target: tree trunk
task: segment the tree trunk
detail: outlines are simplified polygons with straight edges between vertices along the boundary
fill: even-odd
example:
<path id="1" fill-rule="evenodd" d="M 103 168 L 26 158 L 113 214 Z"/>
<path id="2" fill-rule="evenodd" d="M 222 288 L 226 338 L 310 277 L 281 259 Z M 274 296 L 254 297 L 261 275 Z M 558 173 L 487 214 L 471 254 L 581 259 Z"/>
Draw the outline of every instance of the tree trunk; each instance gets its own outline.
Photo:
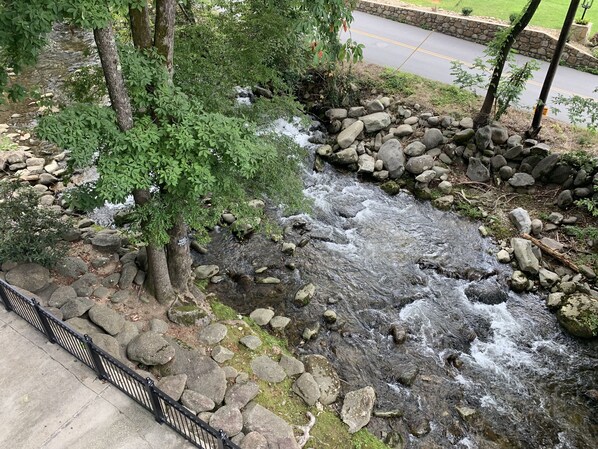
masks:
<path id="1" fill-rule="evenodd" d="M 112 107 L 116 113 L 119 127 L 124 133 L 133 127 L 133 120 L 132 109 L 129 96 L 127 91 L 121 69 L 120 62 L 113 31 L 110 22 L 106 27 L 99 29 L 94 29 L 94 37 L 97 47 Z"/>
<path id="2" fill-rule="evenodd" d="M 135 47 L 141 49 L 148 49 L 152 47 L 153 43 L 151 33 L 151 28 L 148 9 L 147 2 L 144 2 L 144 6 L 138 9 L 131 7 L 129 9 L 130 26 L 133 42 Z"/>
<path id="3" fill-rule="evenodd" d="M 494 68 L 486 95 L 482 106 L 479 112 L 475 118 L 476 127 L 484 126 L 488 124 L 496 97 L 499 83 L 512 46 L 519 35 L 526 27 L 535 13 L 541 0 L 531 0 L 523 14 L 518 21 L 514 23 L 508 31 L 507 35 L 503 40 L 499 48 Z"/>
<path id="4" fill-rule="evenodd" d="M 154 46 L 157 50 L 159 54 L 165 58 L 165 64 L 171 79 L 173 74 L 174 35 L 176 4 L 176 0 L 157 0 L 156 9 L 156 17 L 154 39 Z"/>
<path id="5" fill-rule="evenodd" d="M 175 298 L 174 292 L 169 275 L 168 263 L 165 250 L 163 246 L 149 242 L 146 248 L 148 259 L 148 275 L 146 285 L 158 301 L 162 304 L 170 304 Z M 133 192 L 135 203 L 140 206 L 146 204 L 150 199 L 150 191 L 138 189 Z"/>
<path id="6" fill-rule="evenodd" d="M 171 282 L 174 288 L 183 294 L 189 291 L 189 282 L 191 278 L 191 268 L 192 262 L 190 254 L 190 244 L 187 227 L 182 217 L 178 217 L 176 222 L 173 227 L 169 230 L 170 240 L 169 244 L 167 245 L 168 265 Z"/>

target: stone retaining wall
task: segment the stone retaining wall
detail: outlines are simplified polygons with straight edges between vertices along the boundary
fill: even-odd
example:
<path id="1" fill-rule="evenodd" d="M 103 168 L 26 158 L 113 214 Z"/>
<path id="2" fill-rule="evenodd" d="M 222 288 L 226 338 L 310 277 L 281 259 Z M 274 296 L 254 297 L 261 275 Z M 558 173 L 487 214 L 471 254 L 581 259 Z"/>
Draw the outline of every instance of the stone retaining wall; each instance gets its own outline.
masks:
<path id="1" fill-rule="evenodd" d="M 357 5 L 356 10 L 404 23 L 482 44 L 486 44 L 492 40 L 498 32 L 506 28 L 508 26 L 468 17 L 451 15 L 434 12 L 382 4 L 372 1 L 359 1 Z M 514 46 L 519 53 L 533 58 L 549 61 L 556 47 L 557 39 L 544 32 L 526 29 L 522 32 Z M 598 59 L 568 44 L 561 59 L 565 65 L 579 69 L 586 68 L 598 70 Z"/>

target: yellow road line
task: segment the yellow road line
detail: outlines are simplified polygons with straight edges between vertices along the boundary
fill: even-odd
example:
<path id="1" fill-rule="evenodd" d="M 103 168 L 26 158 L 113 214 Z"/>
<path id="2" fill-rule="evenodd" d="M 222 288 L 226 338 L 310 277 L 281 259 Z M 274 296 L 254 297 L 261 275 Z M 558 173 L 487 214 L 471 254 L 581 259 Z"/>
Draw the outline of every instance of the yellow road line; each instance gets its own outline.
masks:
<path id="1" fill-rule="evenodd" d="M 469 62 L 465 61 L 439 53 L 408 44 L 388 38 L 353 28 L 351 28 L 351 32 L 385 42 L 390 44 L 408 49 L 447 61 L 457 61 L 469 67 L 473 65 Z M 574 95 L 586 98 L 598 99 L 593 97 L 571 91 L 563 88 L 554 87 L 550 90 L 569 95 Z M 543 84 L 533 80 L 529 80 L 528 84 L 540 87 Z"/>

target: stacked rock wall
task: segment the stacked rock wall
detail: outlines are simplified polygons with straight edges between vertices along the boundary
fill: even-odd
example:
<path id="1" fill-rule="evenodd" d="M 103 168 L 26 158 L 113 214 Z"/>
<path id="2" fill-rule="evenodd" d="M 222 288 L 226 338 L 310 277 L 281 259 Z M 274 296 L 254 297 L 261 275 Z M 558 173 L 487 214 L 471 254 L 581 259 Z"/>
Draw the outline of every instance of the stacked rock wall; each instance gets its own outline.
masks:
<path id="1" fill-rule="evenodd" d="M 407 24 L 430 30 L 482 44 L 486 44 L 494 38 L 497 33 L 505 29 L 506 25 L 490 22 L 475 18 L 445 14 L 431 11 L 427 11 L 377 3 L 372 1 L 360 1 L 357 6 L 357 10 Z M 549 61 L 556 47 L 557 39 L 549 34 L 541 31 L 527 29 L 522 32 L 514 46 L 519 53 L 533 58 Z M 598 69 L 598 59 L 568 44 L 561 59 L 565 65 L 579 69 L 583 68 Z"/>

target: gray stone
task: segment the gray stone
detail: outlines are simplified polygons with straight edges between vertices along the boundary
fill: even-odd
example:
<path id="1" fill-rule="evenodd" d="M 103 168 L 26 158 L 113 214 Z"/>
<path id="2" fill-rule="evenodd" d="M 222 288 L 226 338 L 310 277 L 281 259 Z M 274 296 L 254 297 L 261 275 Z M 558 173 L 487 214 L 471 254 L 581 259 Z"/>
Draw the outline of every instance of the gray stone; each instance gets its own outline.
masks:
<path id="1" fill-rule="evenodd" d="M 474 124 L 474 122 L 472 118 L 470 117 L 466 117 L 462 119 L 461 119 L 459 123 L 459 126 L 463 128 L 468 129 L 473 128 Z"/>
<path id="2" fill-rule="evenodd" d="M 166 376 L 159 380 L 156 384 L 157 387 L 176 401 L 180 399 L 185 389 L 187 378 L 187 374 L 180 374 L 176 375 Z"/>
<path id="3" fill-rule="evenodd" d="M 380 100 L 376 99 L 371 101 L 367 103 L 366 108 L 369 113 L 372 113 L 384 111 L 384 106 Z"/>
<path id="4" fill-rule="evenodd" d="M 341 388 L 340 379 L 338 375 L 330 363 L 325 357 L 318 355 L 309 355 L 304 357 L 305 371 L 311 373 L 320 388 L 321 395 L 319 400 L 324 405 L 329 405 L 335 402 L 338 397 Z"/>
<path id="5" fill-rule="evenodd" d="M 510 263 L 511 259 L 511 257 L 508 251 L 501 249 L 497 254 L 497 258 L 498 262 L 503 263 L 503 264 Z"/>
<path id="6" fill-rule="evenodd" d="M 243 428 L 243 417 L 240 410 L 238 408 L 226 405 L 217 410 L 210 418 L 209 423 L 214 429 L 223 430 L 230 438 L 240 433 Z"/>
<path id="7" fill-rule="evenodd" d="M 277 278 L 270 276 L 266 277 L 259 277 L 255 279 L 256 284 L 263 284 L 267 285 L 280 284 L 281 280 Z"/>
<path id="8" fill-rule="evenodd" d="M 423 155 L 426 151 L 426 147 L 422 142 L 418 141 L 415 141 L 406 146 L 403 153 L 410 157 L 414 157 Z"/>
<path id="9" fill-rule="evenodd" d="M 531 231 L 531 221 L 530 217 L 528 213 L 525 209 L 520 208 L 516 208 L 509 212 L 509 216 L 510 220 L 516 228 L 520 234 L 523 233 L 529 234 Z"/>
<path id="10" fill-rule="evenodd" d="M 100 328 L 94 325 L 86 319 L 78 317 L 65 320 L 66 324 L 67 324 L 72 328 L 78 332 L 83 335 L 101 334 L 102 333 Z"/>
<path id="11" fill-rule="evenodd" d="M 443 210 L 447 210 L 451 208 L 454 203 L 454 196 L 450 195 L 446 195 L 441 197 L 440 197 L 433 200 L 433 205 L 439 209 Z"/>
<path id="12" fill-rule="evenodd" d="M 211 356 L 215 361 L 219 363 L 223 363 L 233 358 L 234 357 L 234 353 L 228 349 L 222 346 L 218 345 L 219 346 L 214 347 L 211 352 Z"/>
<path id="13" fill-rule="evenodd" d="M 320 390 L 318 384 L 310 373 L 303 373 L 293 384 L 292 388 L 295 393 L 302 398 L 307 405 L 312 406 L 319 400 L 320 396 Z"/>
<path id="14" fill-rule="evenodd" d="M 225 404 L 234 407 L 242 409 L 252 400 L 258 395 L 259 391 L 259 387 L 256 383 L 252 382 L 248 382 L 241 384 L 236 384 L 230 387 L 227 391 L 224 400 Z"/>
<path id="15" fill-rule="evenodd" d="M 438 187 L 441 192 L 446 195 L 450 194 L 452 190 L 453 186 L 449 181 L 443 181 L 439 183 Z"/>
<path id="16" fill-rule="evenodd" d="M 369 386 L 362 389 L 350 392 L 346 394 L 341 412 L 341 418 L 345 424 L 349 425 L 349 433 L 355 433 L 367 425 L 371 419 L 371 415 L 376 397 L 374 389 L 370 386 Z"/>
<path id="17" fill-rule="evenodd" d="M 362 106 L 358 106 L 360 107 L 353 107 L 349 108 L 348 115 L 348 117 L 353 118 L 357 118 L 362 116 L 366 114 L 366 109 Z"/>
<path id="18" fill-rule="evenodd" d="M 88 267 L 86 263 L 79 257 L 71 257 L 69 256 L 59 261 L 56 265 L 56 271 L 61 275 L 70 279 L 76 279 L 80 276 L 88 272 Z"/>
<path id="19" fill-rule="evenodd" d="M 551 310 L 552 309 L 560 308 L 562 305 L 566 296 L 565 293 L 560 292 L 556 292 L 554 293 L 550 293 L 547 298 L 547 308 L 548 306 Z"/>
<path id="20" fill-rule="evenodd" d="M 540 161 L 534 168 L 530 174 L 537 180 L 541 179 L 549 175 L 558 163 L 560 159 L 560 155 L 555 153 L 547 156 Z"/>
<path id="21" fill-rule="evenodd" d="M 513 291 L 518 292 L 522 292 L 526 290 L 529 282 L 525 274 L 521 271 L 518 270 L 513 272 L 510 283 Z"/>
<path id="22" fill-rule="evenodd" d="M 578 187 L 580 188 L 575 188 L 573 191 L 573 195 L 577 198 L 586 198 L 591 196 L 593 192 L 593 189 L 589 187 Z"/>
<path id="23" fill-rule="evenodd" d="M 93 273 L 86 273 L 77 280 L 71 284 L 71 285 L 79 296 L 91 296 L 98 282 L 97 276 Z"/>
<path id="24" fill-rule="evenodd" d="M 164 321 L 160 319 L 155 318 L 150 321 L 150 330 L 159 334 L 165 334 L 169 329 L 169 324 Z"/>
<path id="25" fill-rule="evenodd" d="M 210 358 L 193 352 L 187 359 L 176 371 L 181 370 L 188 375 L 187 388 L 203 395 L 211 399 L 217 404 L 222 403 L 226 390 L 227 384 L 225 372 L 217 363 Z"/>
<path id="26" fill-rule="evenodd" d="M 383 129 L 387 127 L 391 124 L 391 117 L 388 113 L 384 112 L 378 112 L 361 117 L 361 121 L 363 121 L 365 128 L 367 132 L 375 132 Z"/>
<path id="27" fill-rule="evenodd" d="M 163 365 L 172 360 L 175 355 L 175 349 L 160 335 L 151 331 L 140 334 L 132 340 L 127 347 L 127 355 L 129 359 L 140 362 L 148 366 L 157 365 Z"/>
<path id="28" fill-rule="evenodd" d="M 94 298 L 103 299 L 107 299 L 114 291 L 103 286 L 99 286 L 94 289 L 92 295 Z"/>
<path id="29" fill-rule="evenodd" d="M 291 356 L 284 354 L 281 357 L 279 364 L 280 366 L 285 372 L 289 377 L 304 373 L 305 369 L 303 362 Z"/>
<path id="30" fill-rule="evenodd" d="M 119 342 L 113 337 L 109 335 L 101 333 L 92 333 L 88 334 L 92 339 L 95 344 L 101 349 L 118 359 L 121 359 L 121 347 Z"/>
<path id="31" fill-rule="evenodd" d="M 275 330 L 282 330 L 291 322 L 290 318 L 282 316 L 277 316 L 273 317 L 269 324 Z"/>
<path id="32" fill-rule="evenodd" d="M 531 231 L 533 235 L 538 236 L 542 233 L 543 229 L 543 223 L 540 219 L 535 219 L 531 221 Z"/>
<path id="33" fill-rule="evenodd" d="M 137 267 L 134 262 L 124 264 L 121 271 L 121 275 L 119 280 L 119 284 L 118 284 L 121 289 L 127 289 L 132 287 L 133 283 L 138 271 Z"/>
<path id="34" fill-rule="evenodd" d="M 253 431 L 244 436 L 239 445 L 241 449 L 268 449 L 268 442 L 264 436 L 261 433 Z"/>
<path id="35" fill-rule="evenodd" d="M 304 306 L 308 304 L 314 296 L 316 291 L 315 284 L 309 283 L 301 288 L 295 295 L 294 299 L 295 303 L 300 306 Z"/>
<path id="36" fill-rule="evenodd" d="M 134 323 L 129 321 L 125 321 L 123 328 L 120 333 L 116 335 L 116 338 L 119 343 L 125 347 L 129 344 L 132 339 L 139 335 L 139 329 Z"/>
<path id="37" fill-rule="evenodd" d="M 405 157 L 403 152 L 401 143 L 395 139 L 391 139 L 384 143 L 381 147 L 377 155 L 377 159 L 383 161 L 383 167 L 388 171 L 391 178 L 399 178 L 403 173 L 405 169 Z"/>
<path id="38" fill-rule="evenodd" d="M 472 129 L 465 129 L 461 131 L 458 131 L 453 137 L 453 142 L 456 144 L 465 144 L 469 142 L 474 136 L 476 132 Z"/>
<path id="39" fill-rule="evenodd" d="M 539 279 L 541 286 L 548 289 L 560 281 L 560 277 L 555 273 L 543 268 L 539 268 Z"/>
<path id="40" fill-rule="evenodd" d="M 409 135 L 413 134 L 413 129 L 411 125 L 406 124 L 402 124 L 395 129 L 394 135 L 400 138 L 403 137 L 409 136 Z"/>
<path id="41" fill-rule="evenodd" d="M 431 182 L 436 176 L 436 172 L 433 170 L 426 170 L 415 178 L 417 182 L 424 184 L 427 184 Z"/>
<path id="42" fill-rule="evenodd" d="M 528 240 L 520 238 L 511 238 L 511 245 L 514 251 L 514 255 L 518 263 L 520 269 L 525 272 L 534 275 L 538 274 L 539 268 L 539 262 L 532 250 L 532 243 Z"/>
<path id="43" fill-rule="evenodd" d="M 596 274 L 592 268 L 590 266 L 586 265 L 580 265 L 579 268 L 580 273 L 586 277 L 588 279 L 594 279 L 596 278 Z"/>
<path id="44" fill-rule="evenodd" d="M 492 130 L 490 126 L 485 126 L 478 129 L 475 135 L 475 142 L 477 150 L 483 151 L 487 149 L 492 147 Z"/>
<path id="45" fill-rule="evenodd" d="M 285 421 L 259 404 L 252 402 L 247 406 L 243 412 L 244 429 L 247 433 L 254 432 L 258 432 L 266 438 L 269 448 L 300 449 L 295 439 L 291 426 Z"/>
<path id="46" fill-rule="evenodd" d="M 358 173 L 362 173 L 371 174 L 375 171 L 375 158 L 367 154 L 363 154 L 359 156 L 358 163 Z"/>
<path id="47" fill-rule="evenodd" d="M 343 130 L 337 137 L 337 141 L 338 145 L 342 148 L 347 148 L 353 144 L 358 136 L 363 132 L 364 124 L 360 119 Z"/>
<path id="48" fill-rule="evenodd" d="M 486 182 L 490 180 L 490 174 L 488 168 L 484 165 L 480 159 L 472 157 L 471 159 L 470 157 L 466 175 L 471 181 L 478 182 Z"/>
<path id="49" fill-rule="evenodd" d="M 435 148 L 442 144 L 444 140 L 444 136 L 440 130 L 436 128 L 428 128 L 425 132 L 422 138 L 422 142 L 426 147 L 426 149 L 430 149 Z"/>
<path id="50" fill-rule="evenodd" d="M 226 337 L 228 329 L 225 325 L 219 323 L 215 323 L 207 326 L 200 330 L 199 335 L 199 340 L 203 343 L 207 345 L 214 345 L 220 342 Z"/>
<path id="51" fill-rule="evenodd" d="M 253 335 L 249 335 L 240 339 L 239 342 L 244 346 L 251 350 L 255 350 L 261 346 L 262 342 L 257 336 Z"/>
<path id="52" fill-rule="evenodd" d="M 309 324 L 305 327 L 305 328 L 302 335 L 302 338 L 307 341 L 316 338 L 318 333 L 320 329 L 320 323 L 318 322 L 313 322 Z"/>
<path id="53" fill-rule="evenodd" d="M 574 201 L 573 196 L 571 190 L 563 190 L 559 195 L 557 198 L 557 206 L 562 209 L 564 209 L 568 208 L 572 206 Z"/>
<path id="54" fill-rule="evenodd" d="M 491 158 L 491 165 L 493 170 L 495 171 L 499 171 L 502 167 L 507 165 L 507 161 L 503 155 L 496 155 Z"/>
<path id="55" fill-rule="evenodd" d="M 278 363 L 274 361 L 268 356 L 259 356 L 251 361 L 251 367 L 255 375 L 259 378 L 268 382 L 278 383 L 283 381 L 286 377 L 285 371 L 280 367 Z"/>
<path id="56" fill-rule="evenodd" d="M 334 108 L 326 111 L 326 115 L 331 122 L 335 120 L 341 120 L 345 119 L 348 115 L 348 113 L 346 109 L 340 108 Z"/>
<path id="57" fill-rule="evenodd" d="M 68 300 L 76 298 L 77 294 L 74 289 L 70 286 L 60 286 L 53 292 L 49 299 L 48 304 L 51 307 L 61 308 Z"/>
<path id="58" fill-rule="evenodd" d="M 317 150 L 317 154 L 320 156 L 325 157 L 329 157 L 333 154 L 333 150 L 331 146 L 329 145 L 321 145 Z"/>
<path id="59" fill-rule="evenodd" d="M 113 336 L 121 332 L 124 326 L 125 321 L 124 317 L 114 310 L 104 305 L 96 304 L 89 311 L 89 317 L 92 322 L 102 328 L 109 334 Z"/>
<path id="60" fill-rule="evenodd" d="M 91 241 L 92 246 L 97 250 L 104 253 L 112 253 L 116 252 L 120 249 L 121 245 L 121 238 L 118 234 L 105 232 L 100 232 L 93 237 Z"/>
<path id="61" fill-rule="evenodd" d="M 189 389 L 183 391 L 181 398 L 181 403 L 186 407 L 196 413 L 202 413 L 200 412 L 210 411 L 214 409 L 216 405 L 213 400 L 204 395 Z"/>
<path id="62" fill-rule="evenodd" d="M 548 218 L 548 220 L 549 222 L 554 224 L 558 226 L 559 224 L 560 226 L 562 222 L 564 218 L 564 217 L 561 213 L 555 212 L 551 212 Z"/>
<path id="63" fill-rule="evenodd" d="M 491 138 L 493 143 L 497 145 L 501 145 L 506 143 L 508 139 L 508 130 L 505 128 L 501 126 L 496 125 L 492 125 L 491 130 Z"/>
<path id="64" fill-rule="evenodd" d="M 199 321 L 207 317 L 206 311 L 198 306 L 191 304 L 187 304 L 189 305 L 174 306 L 169 309 L 167 313 L 168 319 L 173 322 L 182 325 L 186 326 L 190 326 L 194 325 Z"/>
<path id="65" fill-rule="evenodd" d="M 505 181 L 511 178 L 514 174 L 515 173 L 513 168 L 509 166 L 504 166 L 499 169 L 499 177 L 504 181 Z"/>
<path id="66" fill-rule="evenodd" d="M 50 274 L 48 269 L 40 265 L 33 263 L 24 263 L 16 266 L 6 273 L 5 278 L 6 282 L 29 292 L 35 293 L 42 290 L 48 286 L 50 282 Z"/>
<path id="67" fill-rule="evenodd" d="M 63 315 L 63 319 L 68 320 L 72 318 L 79 317 L 86 313 L 95 303 L 94 301 L 90 299 L 85 297 L 69 299 L 60 309 Z"/>
<path id="68" fill-rule="evenodd" d="M 130 300 L 134 298 L 134 293 L 130 290 L 121 290 L 114 293 L 110 296 L 110 301 L 115 304 L 120 304 Z"/>
<path id="69" fill-rule="evenodd" d="M 200 265 L 195 269 L 195 273 L 196 279 L 201 280 L 208 279 L 218 274 L 219 272 L 219 267 L 216 265 Z"/>
<path id="70" fill-rule="evenodd" d="M 570 333 L 575 336 L 582 338 L 593 338 L 598 336 L 598 299 L 586 294 L 580 293 L 570 295 L 566 298 L 564 304 L 557 313 L 557 317 L 561 325 Z"/>
<path id="71" fill-rule="evenodd" d="M 324 312 L 323 317 L 326 322 L 330 324 L 335 323 L 337 320 L 337 315 L 335 311 L 329 309 Z"/>
<path id="72" fill-rule="evenodd" d="M 418 175 L 422 173 L 427 170 L 431 169 L 434 165 L 434 159 L 429 155 L 425 154 L 425 155 L 414 157 L 409 159 L 405 165 L 405 169 L 410 173 L 414 175 Z"/>
<path id="73" fill-rule="evenodd" d="M 333 163 L 341 165 L 348 165 L 357 163 L 359 159 L 359 156 L 354 146 L 341 150 L 331 155 L 330 159 Z"/>

